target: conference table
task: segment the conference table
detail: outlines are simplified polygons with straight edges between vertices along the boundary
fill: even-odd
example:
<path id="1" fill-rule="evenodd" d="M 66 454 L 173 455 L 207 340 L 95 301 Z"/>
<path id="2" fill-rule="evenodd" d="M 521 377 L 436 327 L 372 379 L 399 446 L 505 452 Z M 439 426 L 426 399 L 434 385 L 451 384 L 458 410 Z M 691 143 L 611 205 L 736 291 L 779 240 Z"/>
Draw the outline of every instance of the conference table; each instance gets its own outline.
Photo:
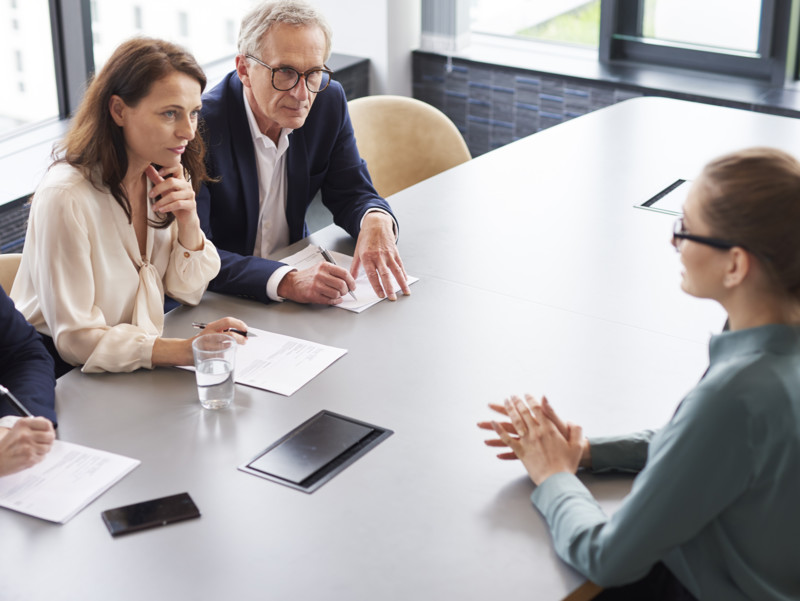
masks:
<path id="1" fill-rule="evenodd" d="M 588 436 L 661 427 L 706 368 L 708 336 L 720 330 L 726 317 L 714 303 L 689 297 L 680 290 L 680 261 L 669 240 L 675 215 L 637 207 L 677 179 L 693 179 L 708 160 L 724 152 L 753 145 L 772 145 L 800 155 L 800 122 L 793 119 L 661 98 L 641 98 L 622 102 L 509 144 L 398 193 L 390 199 L 400 224 L 399 247 L 408 273 L 420 278 L 409 297 L 380 302 L 359 315 L 335 308 L 284 303 L 267 305 L 208 292 L 198 307 L 179 307 L 166 317 L 165 336 L 191 337 L 191 323 L 234 314 L 253 327 L 347 349 L 346 354 L 290 397 L 238 385 L 233 407 L 216 412 L 200 408 L 192 372 L 167 367 L 124 374 L 84 374 L 76 369 L 60 379 L 56 391 L 60 438 L 142 460 L 138 467 L 63 526 L 0 510 L 0 597 L 7 600 L 260 599 L 364 600 L 509 598 L 546 600 L 589 598 L 585 579 L 556 556 L 545 523 L 528 499 L 534 487 L 519 462 L 498 460 L 475 423 L 492 415 L 486 404 L 520 393 L 546 394 L 561 416 L 581 424 Z M 242 472 L 237 467 L 322 409 L 390 429 L 393 434 L 310 495 Z M 187 491 L 203 513 L 201 518 L 112 539 L 100 518 L 101 510 Z M 609 515 L 619 507 L 633 480 L 629 475 L 579 475 Z M 332 225 L 285 250 L 283 257 L 311 242 L 352 254 L 355 244 Z"/>

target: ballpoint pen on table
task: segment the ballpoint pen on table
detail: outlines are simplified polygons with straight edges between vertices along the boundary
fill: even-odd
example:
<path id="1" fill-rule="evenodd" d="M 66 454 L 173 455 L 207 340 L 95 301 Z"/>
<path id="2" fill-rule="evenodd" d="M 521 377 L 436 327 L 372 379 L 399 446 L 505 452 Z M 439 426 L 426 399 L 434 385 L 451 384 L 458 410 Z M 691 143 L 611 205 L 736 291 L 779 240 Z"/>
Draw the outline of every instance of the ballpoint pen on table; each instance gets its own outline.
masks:
<path id="1" fill-rule="evenodd" d="M 319 245 L 319 251 L 322 255 L 325 261 L 333 265 L 337 265 L 337 264 L 333 257 L 326 249 Z M 358 301 L 357 297 L 354 294 L 352 290 L 349 290 L 349 294 L 354 300 Z"/>
<path id="2" fill-rule="evenodd" d="M 20 414 L 25 417 L 33 417 L 29 410 L 4 386 L 0 385 L 0 395 L 3 395 L 7 397 L 15 407 Z"/>
<path id="3" fill-rule="evenodd" d="M 248 331 L 244 331 L 236 328 L 228 328 L 223 331 L 226 332 L 232 332 L 241 335 L 245 337 L 257 337 L 256 334 Z M 199 329 L 203 329 L 207 327 L 208 324 L 203 322 L 193 322 L 192 327 Z"/>

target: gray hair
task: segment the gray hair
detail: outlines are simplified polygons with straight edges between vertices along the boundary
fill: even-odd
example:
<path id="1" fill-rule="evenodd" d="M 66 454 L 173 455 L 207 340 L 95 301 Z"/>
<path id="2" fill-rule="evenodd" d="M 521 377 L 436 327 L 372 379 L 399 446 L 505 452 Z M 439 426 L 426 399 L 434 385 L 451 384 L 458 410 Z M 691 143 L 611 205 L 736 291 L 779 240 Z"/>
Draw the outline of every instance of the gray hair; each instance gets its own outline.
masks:
<path id="1" fill-rule="evenodd" d="M 251 54 L 257 56 L 260 50 L 260 45 L 264 37 L 274 24 L 283 23 L 299 26 L 318 26 L 322 31 L 325 38 L 325 51 L 324 62 L 330 58 L 332 33 L 330 26 L 324 16 L 312 5 L 304 0 L 267 0 L 258 2 L 249 10 L 242 20 L 238 41 L 238 50 L 240 54 Z"/>

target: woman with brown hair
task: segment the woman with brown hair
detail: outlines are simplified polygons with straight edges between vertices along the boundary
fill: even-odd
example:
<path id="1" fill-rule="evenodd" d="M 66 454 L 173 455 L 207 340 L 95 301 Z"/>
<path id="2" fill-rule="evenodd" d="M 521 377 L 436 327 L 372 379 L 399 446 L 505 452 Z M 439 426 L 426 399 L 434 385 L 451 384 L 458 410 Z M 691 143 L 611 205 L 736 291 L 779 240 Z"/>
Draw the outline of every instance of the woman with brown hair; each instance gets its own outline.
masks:
<path id="1" fill-rule="evenodd" d="M 797 568 L 800 530 L 800 348 L 800 163 L 779 149 L 753 148 L 723 156 L 707 165 L 691 189 L 671 239 L 683 262 L 682 289 L 694 297 L 716 299 L 728 313 L 730 330 L 710 338 L 710 366 L 698 385 L 683 399 L 669 423 L 659 431 L 609 438 L 585 439 L 579 426 L 561 421 L 545 398 L 513 398 L 491 408 L 510 417 L 510 422 L 481 422 L 480 427 L 494 430 L 500 438 L 486 441 L 487 445 L 510 447 L 499 458 L 520 459 L 537 487 L 530 498 L 549 524 L 558 554 L 582 574 L 607 588 L 595 599 L 626 599 L 779 600 L 800 599 L 800 573 Z M 639 471 L 631 492 L 618 511 L 608 518 L 574 474 L 581 467 L 598 471 L 617 469 Z"/>
<path id="2" fill-rule="evenodd" d="M 220 263 L 216 250 L 201 231 L 194 196 L 207 177 L 204 166 L 204 145 L 196 133 L 206 77 L 192 56 L 175 44 L 148 38 L 136 38 L 121 44 L 92 81 L 64 139 L 55 152 L 63 155 L 52 165 L 34 194 L 22 261 L 11 294 L 17 307 L 69 365 L 83 364 L 83 371 L 131 371 L 141 367 L 192 364 L 191 339 L 162 339 L 164 293 L 186 304 L 198 304 L 209 281 L 218 273 Z M 242 321 L 226 318 L 208 325 L 203 334 L 235 328 L 247 330 Z"/>

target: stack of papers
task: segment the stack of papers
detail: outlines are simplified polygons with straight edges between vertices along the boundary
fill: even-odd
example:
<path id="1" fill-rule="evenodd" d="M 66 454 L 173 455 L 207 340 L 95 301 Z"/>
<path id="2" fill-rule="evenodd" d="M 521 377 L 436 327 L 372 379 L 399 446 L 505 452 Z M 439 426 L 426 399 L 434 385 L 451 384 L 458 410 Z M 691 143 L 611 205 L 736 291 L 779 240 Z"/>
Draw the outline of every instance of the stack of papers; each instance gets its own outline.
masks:
<path id="1" fill-rule="evenodd" d="M 32 467 L 17 473 L 0 477 L 0 506 L 46 520 L 63 524 L 139 465 L 141 461 L 111 453 L 57 440 L 44 460 Z"/>

